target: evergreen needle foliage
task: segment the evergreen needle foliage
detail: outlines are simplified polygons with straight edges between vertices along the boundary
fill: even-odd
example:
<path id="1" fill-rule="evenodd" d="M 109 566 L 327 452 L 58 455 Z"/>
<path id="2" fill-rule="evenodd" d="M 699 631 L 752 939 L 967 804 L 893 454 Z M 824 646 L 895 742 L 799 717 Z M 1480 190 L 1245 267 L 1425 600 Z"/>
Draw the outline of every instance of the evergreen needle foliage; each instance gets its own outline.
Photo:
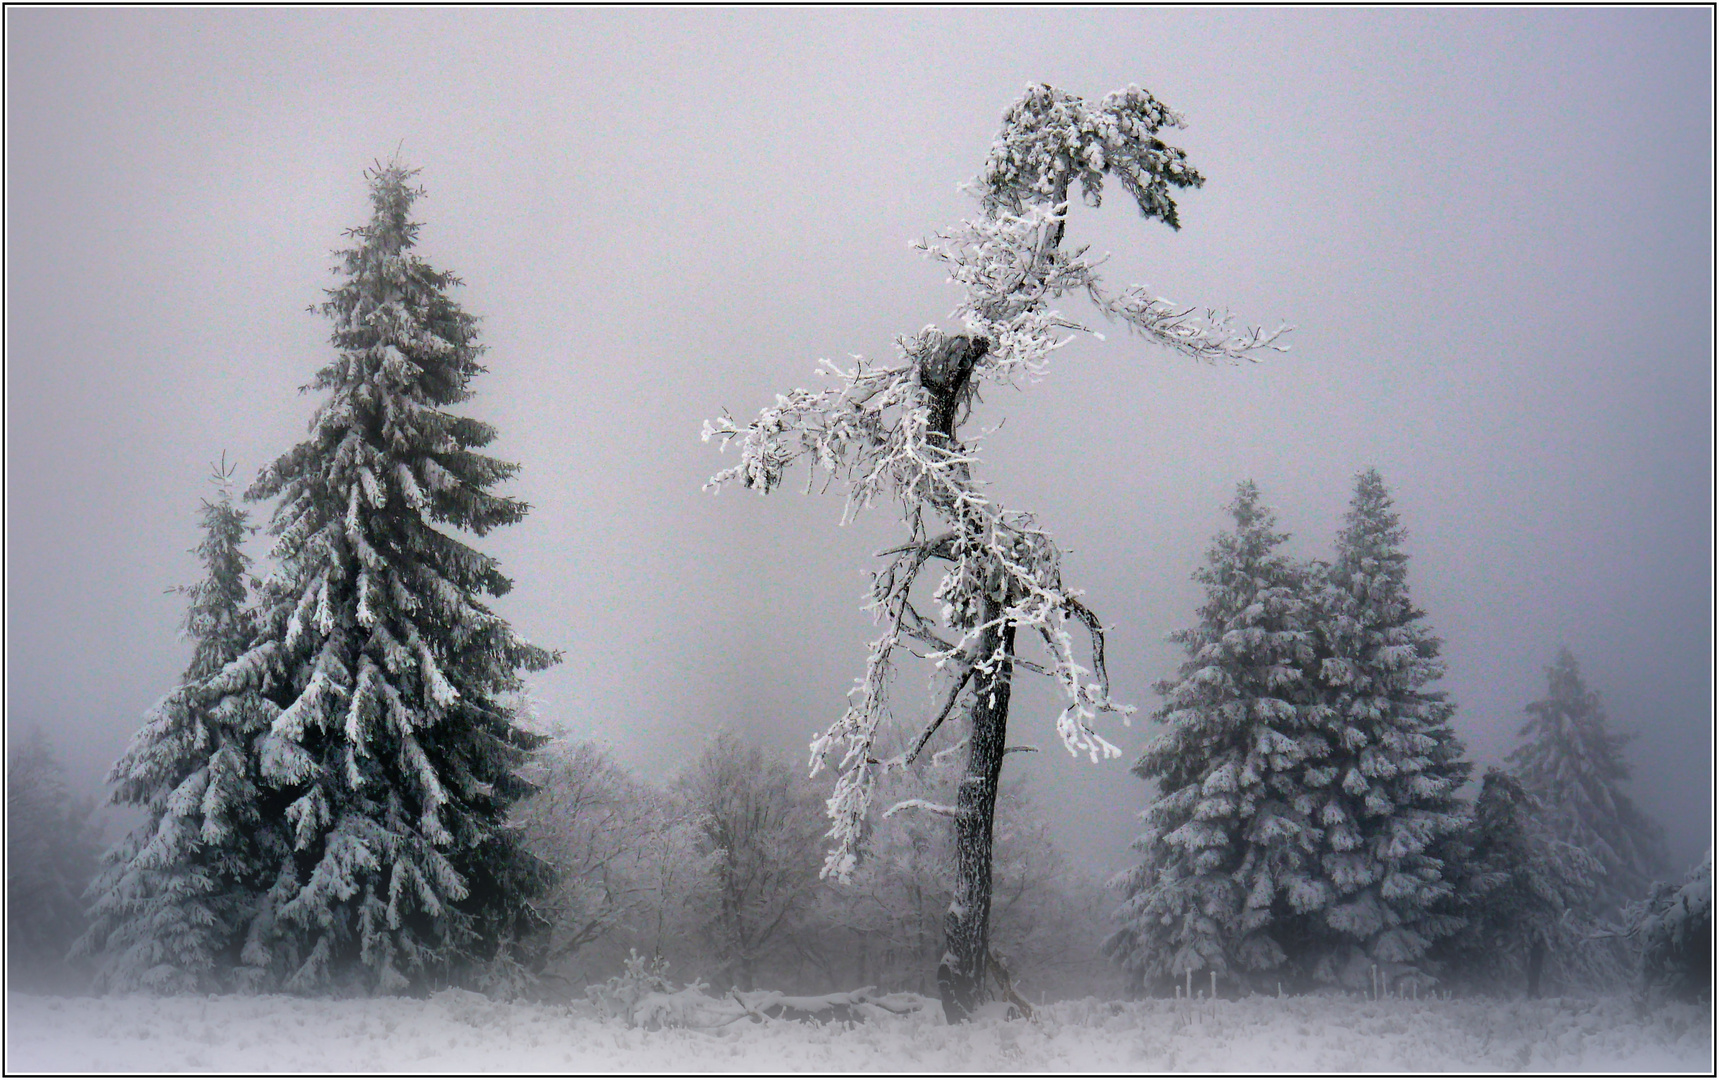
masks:
<path id="1" fill-rule="evenodd" d="M 1207 588 L 1198 626 L 1173 636 L 1189 653 L 1176 679 L 1158 685 L 1165 702 L 1154 717 L 1166 729 L 1147 749 L 1134 771 L 1157 784 L 1138 866 L 1120 876 L 1122 927 L 1106 948 L 1140 985 L 1167 986 L 1201 969 L 1272 984 L 1368 986 L 1378 972 L 1393 980 L 1431 981 L 1421 962 L 1430 944 L 1463 924 L 1447 910 L 1453 891 L 1440 851 L 1466 820 L 1457 791 L 1471 769 L 1450 727 L 1454 708 L 1427 684 L 1443 675 L 1439 644 L 1409 600 L 1402 529 L 1377 471 L 1361 473 L 1332 564 L 1298 564 L 1275 552 L 1284 539 L 1252 483 L 1243 483 L 1230 507 L 1236 529 L 1219 535 L 1197 579 Z"/>
<path id="2" fill-rule="evenodd" d="M 1691 869 L 1677 886 L 1656 882 L 1651 896 L 1631 907 L 1632 935 L 1641 951 L 1641 990 L 1645 1003 L 1665 998 L 1711 1002 L 1713 946 L 1712 927 L 1712 856 L 1711 849 L 1701 863 Z"/>
<path id="3" fill-rule="evenodd" d="M 1628 963 L 1615 938 L 1587 912 L 1603 870 L 1585 850 L 1556 838 L 1547 830 L 1545 808 L 1507 771 L 1491 767 L 1485 774 L 1466 829 L 1445 851 L 1456 885 L 1456 908 L 1466 925 L 1435 948 L 1455 981 L 1486 991 L 1511 995 L 1525 989 L 1531 997 L 1540 995 L 1545 977 L 1562 990 L 1615 988 L 1623 982 Z"/>
<path id="4" fill-rule="evenodd" d="M 520 725 L 521 671 L 541 670 L 559 657 L 523 641 L 484 602 L 512 587 L 496 563 L 461 539 L 521 520 L 528 506 L 494 492 L 518 466 L 480 452 L 497 434 L 491 426 L 451 410 L 472 397 L 471 382 L 482 371 L 475 321 L 448 295 L 459 280 L 415 255 L 414 171 L 392 162 L 368 173 L 373 215 L 338 255 L 340 280 L 319 310 L 332 320 L 335 355 L 306 389 L 325 392 L 306 439 L 263 470 L 246 497 L 279 500 L 271 520 L 275 568 L 260 585 L 253 610 L 243 609 L 242 515 L 223 500 L 206 514 L 208 581 L 195 589 L 188 625 L 199 646 L 184 685 L 165 701 L 114 772 L 116 799 L 147 806 L 152 820 L 120 850 L 99 891 L 90 947 L 108 954 L 111 985 L 388 992 L 443 982 L 503 952 L 508 941 L 538 927 L 530 902 L 551 884 L 548 865 L 526 852 L 507 812 L 532 789 L 517 772 L 541 738 Z"/>
<path id="5" fill-rule="evenodd" d="M 1353 496 L 1319 600 L 1319 701 L 1312 722 L 1331 748 L 1321 771 L 1307 777 L 1311 822 L 1321 829 L 1320 860 L 1331 899 L 1317 920 L 1301 919 L 1302 952 L 1314 982 L 1358 981 L 1363 966 L 1415 964 L 1433 941 L 1460 928 L 1461 919 L 1439 910 L 1453 890 L 1438 852 L 1443 840 L 1463 828 L 1465 810 L 1457 792 L 1473 769 L 1451 726 L 1455 710 L 1443 693 L 1427 687 L 1443 675 L 1442 643 L 1410 600 L 1405 535 L 1379 472 L 1370 468 L 1357 476 Z"/>
<path id="6" fill-rule="evenodd" d="M 487 960 L 505 935 L 526 929 L 530 900 L 548 887 L 548 866 L 526 854 L 506 812 L 531 789 L 516 773 L 540 739 L 520 726 L 520 670 L 541 670 L 559 657 L 524 642 L 482 601 L 512 588 L 494 559 L 468 546 L 452 529 L 479 535 L 523 519 L 528 506 L 493 492 L 518 466 L 480 452 L 497 434 L 492 426 L 449 410 L 472 397 L 471 381 L 482 372 L 475 322 L 448 294 L 459 280 L 415 255 L 414 172 L 394 162 L 369 173 L 373 216 L 339 255 L 342 280 L 320 309 L 333 323 L 336 358 L 318 372 L 310 388 L 327 392 L 305 440 L 262 471 L 247 497 L 280 499 L 270 526 L 278 568 L 261 587 L 258 643 L 234 665 L 233 676 L 254 679 L 279 710 L 261 749 L 267 819 L 284 823 L 291 837 L 243 955 L 243 964 L 302 992 L 340 981 L 389 992 L 445 978 L 459 962 Z"/>
<path id="7" fill-rule="evenodd" d="M 106 989 L 187 992 L 226 989 L 246 927 L 255 919 L 270 863 L 283 849 L 281 831 L 259 817 L 258 753 L 274 709 L 249 688 L 229 685 L 222 672 L 245 650 L 255 628 L 246 604 L 244 541 L 252 531 L 245 512 L 233 505 L 226 485 L 232 473 L 224 464 L 215 474 L 221 494 L 201 507 L 203 541 L 193 550 L 206 569 L 202 581 L 176 590 L 189 598 L 183 629 L 193 642 L 193 655 L 179 686 L 157 705 L 110 772 L 112 802 L 144 808 L 148 819 L 106 855 L 106 867 L 91 886 L 90 929 L 74 951 L 98 956 L 97 985 Z"/>
<path id="8" fill-rule="evenodd" d="M 1275 531 L 1275 514 L 1261 503 L 1256 485 L 1243 482 L 1228 509 L 1236 527 L 1216 536 L 1205 566 L 1193 576 L 1207 591 L 1198 626 L 1170 635 L 1188 654 L 1175 679 L 1157 684 L 1163 703 L 1152 718 L 1164 728 L 1134 766 L 1135 775 L 1156 782 L 1158 796 L 1144 814 L 1150 828 L 1134 845 L 1144 860 L 1120 878 L 1123 926 L 1106 947 L 1138 983 L 1162 983 L 1194 970 L 1270 970 L 1286 957 L 1272 926 L 1274 909 L 1308 910 L 1327 901 L 1314 857 L 1316 836 L 1302 790 L 1307 771 L 1321 768 L 1330 747 L 1308 727 L 1314 638 L 1304 569 L 1276 551 L 1287 535 Z"/>
<path id="9" fill-rule="evenodd" d="M 87 929 L 80 898 L 94 874 L 100 850 L 89 799 L 74 799 L 67 788 L 65 771 L 41 728 L 31 728 L 23 738 L 11 742 L 6 767 L 6 971 L 11 990 L 75 992 L 87 981 L 83 972 L 67 962 L 67 949 Z"/>
<path id="10" fill-rule="evenodd" d="M 1595 913 L 1615 914 L 1624 905 L 1645 896 L 1668 863 L 1662 829 L 1636 808 L 1621 787 L 1630 774 L 1623 750 L 1626 739 L 1609 733 L 1599 695 L 1587 688 L 1574 655 L 1562 648 L 1548 672 L 1548 697 L 1525 706 L 1529 718 L 1520 730 L 1521 744 L 1509 756 L 1509 762 L 1525 788 L 1543 803 L 1552 835 L 1589 852 L 1604 869 Z"/>

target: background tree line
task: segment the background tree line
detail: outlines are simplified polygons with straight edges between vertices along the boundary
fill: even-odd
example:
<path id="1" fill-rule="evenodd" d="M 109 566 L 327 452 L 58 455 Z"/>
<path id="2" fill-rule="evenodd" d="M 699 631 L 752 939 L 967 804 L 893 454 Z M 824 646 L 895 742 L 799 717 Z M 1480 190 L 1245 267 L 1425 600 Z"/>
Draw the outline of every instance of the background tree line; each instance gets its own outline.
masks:
<path id="1" fill-rule="evenodd" d="M 540 788 L 518 811 L 530 847 L 556 868 L 559 884 L 545 901 L 546 937 L 525 947 L 537 950 L 545 979 L 574 992 L 617 971 L 631 952 L 666 963 L 670 976 L 723 989 L 769 988 L 808 993 L 867 986 L 932 994 L 955 853 L 947 824 L 940 816 L 908 810 L 874 822 L 869 853 L 846 883 L 819 875 L 828 824 L 822 787 L 797 768 L 721 732 L 679 774 L 660 786 L 641 780 L 593 742 L 557 738 L 541 751 L 529 776 Z M 994 933 L 1024 994 L 1057 996 L 1121 990 L 1121 979 L 1098 948 L 1112 924 L 1113 903 L 1100 879 L 1076 872 L 1051 840 L 1024 784 L 1005 782 L 999 802 Z M 931 766 L 922 782 L 933 789 L 954 787 L 954 769 Z"/>
<path id="2" fill-rule="evenodd" d="M 514 979 L 493 963 L 481 975 L 490 991 L 571 997 L 618 970 L 631 952 L 656 962 L 679 981 L 703 980 L 713 987 L 817 992 L 862 986 L 931 993 L 953 856 L 951 832 L 938 816 L 909 810 L 874 821 L 869 853 L 846 885 L 817 875 L 827 825 L 821 788 L 799 769 L 719 732 L 691 765 L 663 784 L 642 780 L 595 742 L 564 737 L 548 740 L 527 771 L 537 790 L 515 812 L 527 847 L 555 870 L 556 888 L 538 900 L 537 935 L 513 943 Z M 1438 910 L 1459 915 L 1463 924 L 1394 974 L 1438 978 L 1438 987 L 1480 993 L 1646 991 L 1692 997 L 1710 992 L 1711 861 L 1673 880 L 1605 887 L 1616 874 L 1579 839 L 1595 826 L 1592 802 L 1557 779 L 1618 779 L 1622 741 L 1605 735 L 1603 712 L 1566 652 L 1549 674 L 1548 697 L 1529 705 L 1524 741 L 1506 768 L 1488 768 L 1442 849 L 1451 858 L 1450 891 Z M 1111 961 L 1130 932 L 1119 928 L 1116 893 L 1069 863 L 1053 844 L 1024 783 L 1004 782 L 999 799 L 994 937 L 1028 999 L 1163 989 L 1168 983 Z M 14 745 L 8 767 L 8 973 L 15 986 L 61 993 L 88 989 L 90 965 L 67 960 L 67 949 L 88 926 L 85 897 L 101 850 L 90 801 L 70 793 L 47 738 L 37 731 Z M 1604 768 L 1547 764 L 1550 752 L 1605 748 Z M 915 790 L 938 792 L 955 779 L 930 765 Z M 1226 967 L 1222 993 L 1249 986 L 1245 973 Z M 1253 972 L 1252 984 L 1285 981 L 1282 971 Z"/>
<path id="3" fill-rule="evenodd" d="M 1255 485 L 1243 483 L 1198 578 L 1208 591 L 1198 626 L 1177 634 L 1190 659 L 1161 686 L 1160 732 L 1134 769 L 1153 784 L 1138 864 L 1107 887 L 1058 852 L 1025 784 L 1005 778 L 998 796 L 993 925 L 994 946 L 1027 996 L 1162 992 L 1214 971 L 1225 993 L 1386 984 L 1487 993 L 1584 993 L 1630 989 L 1690 997 L 1710 993 L 1711 861 L 1672 877 L 1658 827 L 1628 800 L 1625 747 L 1567 649 L 1548 668 L 1546 696 L 1527 705 L 1517 748 L 1477 780 L 1448 724 L 1454 707 L 1428 685 L 1437 674 L 1438 641 L 1408 600 L 1404 536 L 1380 477 L 1364 472 L 1333 563 L 1291 560 Z M 592 741 L 547 738 L 522 771 L 531 793 L 514 805 L 506 826 L 551 882 L 490 957 L 466 969 L 464 980 L 497 992 L 565 996 L 618 971 L 633 952 L 677 976 L 724 988 L 818 992 L 866 985 L 933 994 L 955 852 L 945 813 L 957 772 L 935 754 L 890 783 L 866 823 L 864 854 L 845 883 L 817 872 L 827 840 L 826 792 L 800 769 L 720 732 L 669 782 L 645 782 Z M 92 804 L 71 794 L 47 737 L 38 730 L 11 744 L 7 769 L 8 971 L 16 986 L 71 992 L 89 987 L 96 957 L 66 955 L 94 926 L 129 926 L 126 947 L 171 971 L 190 976 L 220 964 L 222 842 L 237 840 L 251 808 L 243 799 L 174 801 L 175 788 L 154 789 L 151 819 L 114 847 L 100 876 Z M 204 506 L 212 579 L 190 593 L 187 630 L 200 643 L 193 669 L 234 625 L 231 595 L 241 522 L 225 499 Z M 115 889 L 116 871 L 143 877 L 150 889 Z M 181 824 L 200 813 L 228 828 Z M 171 695 L 158 717 L 187 707 Z"/>

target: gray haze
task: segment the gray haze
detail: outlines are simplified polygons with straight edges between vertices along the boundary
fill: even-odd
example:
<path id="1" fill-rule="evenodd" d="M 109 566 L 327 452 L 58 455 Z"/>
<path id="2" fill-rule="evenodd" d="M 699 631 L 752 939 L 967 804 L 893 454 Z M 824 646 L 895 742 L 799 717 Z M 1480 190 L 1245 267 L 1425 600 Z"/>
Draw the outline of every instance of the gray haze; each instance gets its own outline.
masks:
<path id="1" fill-rule="evenodd" d="M 195 512 L 211 458 L 237 456 L 244 479 L 302 437 L 315 400 L 295 393 L 330 353 L 317 303 L 340 232 L 368 218 L 363 168 L 396 150 L 423 169 L 422 252 L 460 275 L 490 351 L 471 412 L 498 425 L 532 516 L 484 542 L 518 583 L 500 606 L 524 635 L 567 656 L 533 684 L 544 720 L 605 740 L 653 778 L 678 769 L 718 724 L 795 754 L 841 709 L 871 629 L 858 607 L 871 555 L 899 533 L 890 508 L 842 530 L 837 496 L 701 494 L 700 482 L 733 459 L 698 441 L 700 421 L 726 407 L 739 419 L 810 376 L 818 357 L 890 356 L 893 336 L 946 318 L 956 294 L 906 243 L 970 213 L 955 184 L 978 171 L 1003 109 L 1031 81 L 1094 97 L 1134 81 L 1188 116 L 1177 139 L 1210 182 L 1182 199 L 1182 232 L 1138 220 L 1125 200 L 1075 214 L 1070 237 L 1113 252 L 1112 280 L 1144 280 L 1168 297 L 1296 325 L 1292 352 L 1259 367 L 1202 369 L 1120 334 L 1068 347 L 1029 392 L 992 394 L 977 422 L 995 427 L 985 473 L 1008 506 L 1036 511 L 1071 554 L 1068 576 L 1109 623 L 1119 696 L 1149 709 L 1180 656 L 1163 635 L 1192 621 L 1200 592 L 1190 580 L 1239 478 L 1254 477 L 1304 555 L 1328 555 L 1357 469 L 1379 466 L 1411 533 L 1411 587 L 1446 649 L 1462 734 L 1481 763 L 1505 754 L 1559 644 L 1569 644 L 1630 743 L 1635 793 L 1687 864 L 1710 843 L 1712 762 L 1713 16 L 1709 10 L 196 11 L 12 9 L 7 12 L 7 731 L 44 725 L 80 783 L 91 787 L 188 660 L 169 586 L 197 578 Z M 1068 760 L 1055 743 L 1053 694 L 1037 687 L 1019 697 L 1011 737 L 1046 749 L 1009 764 L 1033 777 L 1068 849 L 1103 868 L 1122 864 L 1147 792 L 1126 770 L 1147 731 L 1106 729 L 1129 756 L 1097 766 Z"/>

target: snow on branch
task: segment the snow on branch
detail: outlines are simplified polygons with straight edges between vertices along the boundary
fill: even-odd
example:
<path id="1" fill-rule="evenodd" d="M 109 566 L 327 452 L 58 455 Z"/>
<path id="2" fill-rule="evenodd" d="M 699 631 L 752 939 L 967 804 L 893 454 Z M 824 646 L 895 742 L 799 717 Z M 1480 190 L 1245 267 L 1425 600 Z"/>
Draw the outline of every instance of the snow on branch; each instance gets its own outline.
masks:
<path id="1" fill-rule="evenodd" d="M 967 295 L 952 313 L 973 331 L 993 335 L 1001 347 L 994 347 L 989 377 L 1005 382 L 1043 377 L 1049 354 L 1069 341 L 1059 331 L 1093 331 L 1047 305 L 1066 295 L 1084 293 L 1106 318 L 1119 320 L 1148 340 L 1204 363 L 1256 361 L 1264 351 L 1287 351 L 1280 339 L 1292 329 L 1284 324 L 1270 331 L 1238 324 L 1232 313 L 1181 305 L 1154 295 L 1145 286 L 1129 285 L 1117 294 L 1106 291 L 1098 271 L 1106 260 L 1090 258 L 1088 246 L 1066 250 L 1058 245 L 1066 222 L 1068 203 L 1034 203 L 1019 213 L 997 212 L 914 244 L 917 249 L 948 266 L 949 279 L 965 287 Z"/>
<path id="2" fill-rule="evenodd" d="M 939 816 L 952 818 L 958 814 L 957 808 L 943 804 L 939 804 L 918 798 L 910 798 L 897 802 L 884 812 L 883 817 L 889 818 L 905 810 L 917 810 Z"/>

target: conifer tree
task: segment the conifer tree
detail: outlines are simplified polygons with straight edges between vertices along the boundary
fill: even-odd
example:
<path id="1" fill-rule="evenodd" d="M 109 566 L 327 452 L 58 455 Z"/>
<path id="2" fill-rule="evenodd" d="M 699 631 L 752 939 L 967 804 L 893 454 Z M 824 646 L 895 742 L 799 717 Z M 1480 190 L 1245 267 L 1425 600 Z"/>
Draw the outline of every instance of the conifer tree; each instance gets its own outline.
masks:
<path id="1" fill-rule="evenodd" d="M 253 916 L 270 860 L 280 847 L 280 832 L 258 818 L 257 750 L 274 710 L 256 694 L 224 683 L 220 673 L 247 647 L 253 628 L 246 604 L 244 540 L 252 531 L 245 511 L 233 505 L 227 485 L 233 474 L 224 457 L 215 474 L 220 496 L 201 505 L 203 539 L 194 550 L 206 570 L 200 583 L 175 589 L 189 598 L 183 626 L 195 647 L 180 685 L 157 705 L 109 774 L 113 803 L 144 808 L 148 818 L 106 856 L 106 868 L 92 886 L 91 927 L 75 951 L 98 956 L 97 985 L 108 989 L 183 992 L 229 989 L 240 942 Z"/>
<path id="2" fill-rule="evenodd" d="M 1107 951 L 1141 984 L 1178 978 L 1191 971 L 1246 972 L 1275 968 L 1285 957 L 1272 915 L 1307 909 L 1321 897 L 1313 855 L 1315 836 L 1301 798 L 1302 773 L 1322 767 L 1327 744 L 1305 729 L 1313 646 L 1303 568 L 1276 551 L 1287 536 L 1275 530 L 1276 515 L 1260 502 L 1258 488 L 1250 481 L 1241 483 L 1229 509 L 1236 527 L 1217 536 L 1204 567 L 1194 575 L 1207 591 L 1198 626 L 1171 635 L 1188 653 L 1175 679 L 1157 684 L 1163 703 L 1152 718 L 1165 728 L 1133 767 L 1136 775 L 1156 783 L 1157 797 L 1143 815 L 1150 828 L 1134 845 L 1144 860 L 1120 877 L 1123 928 L 1107 942 Z"/>
<path id="3" fill-rule="evenodd" d="M 33 726 L 22 739 L 11 740 L 6 767 L 6 971 L 11 987 L 69 992 L 83 988 L 85 977 L 67 962 L 67 950 L 87 927 L 80 899 L 97 869 L 99 850 L 91 800 L 74 798 L 67 788 L 65 771 L 43 730 Z"/>
<path id="4" fill-rule="evenodd" d="M 260 587 L 257 642 L 226 673 L 233 682 L 252 682 L 280 708 L 261 747 L 265 820 L 290 836 L 242 953 L 245 967 L 293 992 L 335 986 L 388 992 L 447 979 L 462 963 L 485 961 L 508 934 L 533 929 L 528 901 L 548 887 L 548 866 L 527 853 L 506 812 L 531 789 L 516 772 L 542 738 L 524 729 L 517 704 L 521 670 L 540 670 L 559 658 L 520 639 L 483 601 L 512 587 L 495 560 L 468 546 L 453 530 L 480 536 L 524 517 L 528 505 L 493 492 L 518 466 L 478 451 L 497 435 L 492 426 L 450 410 L 472 396 L 471 381 L 482 372 L 475 320 L 448 295 L 459 280 L 416 255 L 415 171 L 392 162 L 368 172 L 373 215 L 338 256 L 340 281 L 320 309 L 333 323 L 334 356 L 309 387 L 326 393 L 306 439 L 260 472 L 247 497 L 279 500 L 270 525 L 277 568 Z"/>
<path id="5" fill-rule="evenodd" d="M 1456 889 L 1454 909 L 1466 922 L 1460 930 L 1436 944 L 1435 952 L 1446 965 L 1445 978 L 1489 991 L 1516 992 L 1525 987 L 1530 997 L 1539 997 L 1546 971 L 1561 985 L 1615 990 L 1624 968 L 1616 937 L 1605 935 L 1586 912 L 1603 872 L 1596 860 L 1580 848 L 1552 837 L 1544 825 L 1544 807 L 1507 771 L 1491 767 L 1486 773 L 1465 827 L 1448 848 L 1447 873 Z"/>
<path id="6" fill-rule="evenodd" d="M 1661 828 L 1638 810 L 1621 788 L 1630 775 L 1623 750 L 1626 739 L 1609 733 L 1599 695 L 1586 687 L 1573 654 L 1565 647 L 1548 670 L 1548 697 L 1525 706 L 1529 718 L 1520 730 L 1521 743 L 1507 759 L 1524 786 L 1545 806 L 1546 822 L 1553 835 L 1590 853 L 1604 869 L 1595 913 L 1614 914 L 1619 907 L 1645 896 L 1668 862 Z"/>
<path id="7" fill-rule="evenodd" d="M 1679 883 L 1656 882 L 1649 896 L 1630 905 L 1624 916 L 1640 949 L 1640 1003 L 1655 1003 L 1666 998 L 1711 1002 L 1713 949 L 1712 923 L 1713 861 L 1711 849 L 1701 863 L 1690 869 Z"/>
<path id="8" fill-rule="evenodd" d="M 1443 675 L 1442 644 L 1409 599 L 1405 535 L 1378 471 L 1361 472 L 1319 601 L 1319 702 L 1311 711 L 1312 726 L 1328 742 L 1330 755 L 1303 775 L 1312 824 L 1319 828 L 1324 902 L 1310 906 L 1320 917 L 1300 920 L 1296 953 L 1315 982 L 1363 983 L 1371 966 L 1410 964 L 1421 958 L 1431 943 L 1461 926 L 1460 918 L 1436 909 L 1453 891 L 1438 853 L 1443 839 L 1463 826 L 1463 806 L 1457 792 L 1471 768 L 1451 727 L 1454 709 L 1443 693 L 1427 687 Z"/>

